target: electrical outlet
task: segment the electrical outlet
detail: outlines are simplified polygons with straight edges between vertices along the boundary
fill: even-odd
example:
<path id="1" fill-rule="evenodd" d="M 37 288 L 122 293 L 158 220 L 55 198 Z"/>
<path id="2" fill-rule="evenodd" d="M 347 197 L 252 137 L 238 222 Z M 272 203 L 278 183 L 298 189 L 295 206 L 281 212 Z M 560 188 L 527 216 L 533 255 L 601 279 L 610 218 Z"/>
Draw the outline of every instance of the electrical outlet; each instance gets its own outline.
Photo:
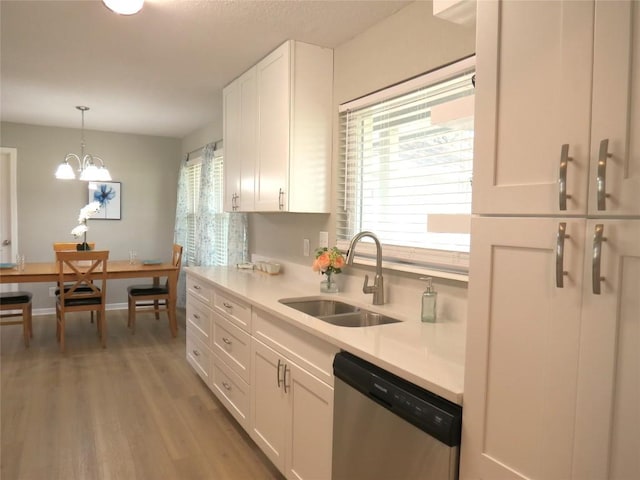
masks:
<path id="1" fill-rule="evenodd" d="M 58 287 L 49 287 L 49 297 L 55 297 L 55 292 L 57 288 Z"/>
<path id="2" fill-rule="evenodd" d="M 310 255 L 310 246 L 309 239 L 304 239 L 303 242 L 303 254 L 306 258 L 307 257 Z"/>
<path id="3" fill-rule="evenodd" d="M 319 231 L 319 248 L 329 247 L 328 246 L 328 232 L 321 231 L 320 233 Z"/>

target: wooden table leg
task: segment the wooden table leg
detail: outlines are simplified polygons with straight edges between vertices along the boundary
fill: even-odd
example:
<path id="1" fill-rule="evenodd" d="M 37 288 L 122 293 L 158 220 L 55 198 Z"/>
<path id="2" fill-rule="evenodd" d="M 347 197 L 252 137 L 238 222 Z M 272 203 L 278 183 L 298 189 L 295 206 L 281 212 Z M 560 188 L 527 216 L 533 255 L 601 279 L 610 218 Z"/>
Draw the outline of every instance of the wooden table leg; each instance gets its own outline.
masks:
<path id="1" fill-rule="evenodd" d="M 174 338 L 177 337 L 177 325 L 176 312 L 177 294 L 177 290 L 179 271 L 175 270 L 170 273 L 168 277 L 169 283 L 169 289 L 168 312 L 171 333 Z"/>

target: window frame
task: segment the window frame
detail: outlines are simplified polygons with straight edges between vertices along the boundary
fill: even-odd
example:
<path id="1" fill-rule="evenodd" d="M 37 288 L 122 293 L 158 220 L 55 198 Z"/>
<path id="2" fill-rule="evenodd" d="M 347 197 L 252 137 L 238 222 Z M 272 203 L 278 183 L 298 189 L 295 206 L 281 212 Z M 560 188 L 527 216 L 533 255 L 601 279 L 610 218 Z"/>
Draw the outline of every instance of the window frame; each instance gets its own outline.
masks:
<path id="1" fill-rule="evenodd" d="M 383 268 L 450 279 L 468 282 L 469 252 L 463 251 L 430 249 L 418 247 L 403 247 L 383 243 Z M 343 117 L 351 112 L 374 106 L 382 102 L 398 98 L 458 76 L 466 72 L 475 71 L 475 54 L 445 66 L 345 103 L 339 106 L 340 129 L 342 129 Z M 366 265 L 375 265 L 375 247 L 373 243 L 365 241 L 358 244 L 354 263 Z M 344 189 L 348 182 L 346 175 L 338 174 L 337 209 L 347 208 L 341 203 L 344 198 Z M 345 170 L 348 154 L 345 150 L 347 146 L 346 140 L 340 140 L 340 158 L 338 168 Z M 340 223 L 346 215 L 338 211 L 336 215 L 336 234 L 340 237 L 340 232 L 344 227 Z M 338 237 L 337 246 L 345 252 L 349 246 L 349 239 Z M 462 224 L 468 228 L 471 213 L 462 215 Z"/>

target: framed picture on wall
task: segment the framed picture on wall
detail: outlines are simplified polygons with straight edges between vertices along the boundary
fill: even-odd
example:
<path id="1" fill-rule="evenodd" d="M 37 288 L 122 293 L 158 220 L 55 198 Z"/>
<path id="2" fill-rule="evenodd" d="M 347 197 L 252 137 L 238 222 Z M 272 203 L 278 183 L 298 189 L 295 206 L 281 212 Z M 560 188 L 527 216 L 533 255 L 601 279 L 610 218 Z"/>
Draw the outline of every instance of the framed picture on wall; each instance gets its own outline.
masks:
<path id="1" fill-rule="evenodd" d="M 88 202 L 98 201 L 101 205 L 100 211 L 94 216 L 90 218 L 93 220 L 105 219 L 110 220 L 121 220 L 121 182 L 89 182 L 88 187 Z"/>

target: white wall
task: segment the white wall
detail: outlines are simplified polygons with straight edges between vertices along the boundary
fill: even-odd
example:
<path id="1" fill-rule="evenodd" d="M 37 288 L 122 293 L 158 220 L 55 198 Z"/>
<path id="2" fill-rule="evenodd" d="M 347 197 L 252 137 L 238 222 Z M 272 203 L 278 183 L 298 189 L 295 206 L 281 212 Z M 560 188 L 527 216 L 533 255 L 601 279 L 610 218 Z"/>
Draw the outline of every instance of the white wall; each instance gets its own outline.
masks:
<path id="1" fill-rule="evenodd" d="M 137 249 L 140 259 L 153 258 L 170 259 L 174 228 L 177 182 L 181 144 L 180 139 L 104 132 L 86 130 L 85 134 L 86 152 L 100 156 L 106 163 L 114 180 L 122 183 L 122 209 L 121 220 L 90 220 L 87 240 L 96 242 L 97 248 L 110 250 L 110 259 L 128 259 L 128 249 Z M 80 153 L 80 130 L 9 123 L 3 122 L 0 126 L 0 143 L 5 147 L 17 147 L 18 219 L 19 251 L 25 254 L 27 262 L 48 262 L 53 260 L 52 242 L 75 242 L 69 231 L 76 225 L 80 208 L 88 203 L 87 183 L 76 180 L 65 181 L 54 179 L 55 169 L 68 152 Z M 23 286 L 34 293 L 34 308 L 53 308 L 54 300 L 48 296 L 48 284 L 30 284 Z M 126 287 L 131 281 L 108 282 L 108 303 L 126 303 Z"/>
<path id="2" fill-rule="evenodd" d="M 223 136 L 222 126 L 220 122 L 214 122 L 204 126 L 201 128 L 189 134 L 189 135 L 182 139 L 182 155 L 183 157 L 188 153 L 198 149 L 212 142 L 215 142 L 221 140 Z"/>

